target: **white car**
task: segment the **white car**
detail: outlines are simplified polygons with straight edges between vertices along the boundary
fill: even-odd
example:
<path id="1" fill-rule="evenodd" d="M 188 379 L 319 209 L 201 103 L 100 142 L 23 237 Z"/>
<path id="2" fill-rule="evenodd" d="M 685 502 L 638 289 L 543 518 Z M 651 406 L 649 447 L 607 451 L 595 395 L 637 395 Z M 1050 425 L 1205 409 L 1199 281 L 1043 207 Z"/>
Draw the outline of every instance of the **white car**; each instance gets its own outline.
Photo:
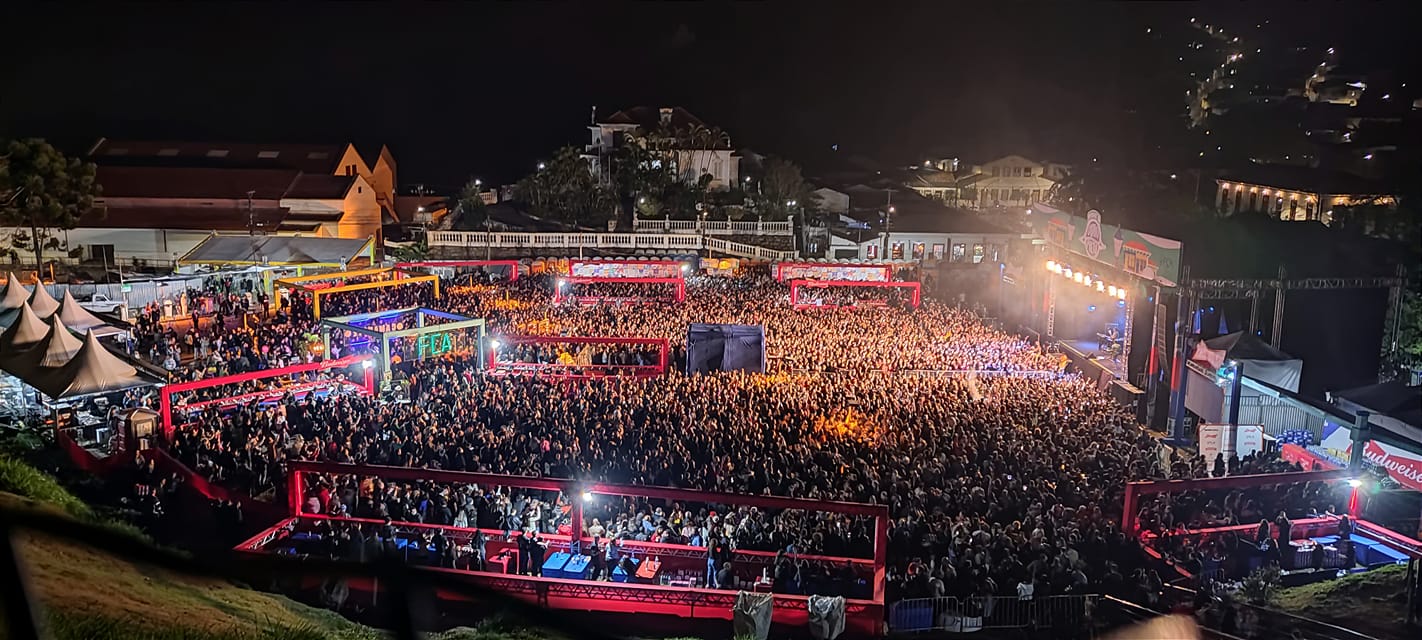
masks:
<path id="1" fill-rule="evenodd" d="M 79 301 L 79 305 L 86 310 L 97 313 L 102 313 L 114 315 L 120 315 L 123 309 L 126 305 L 126 301 L 110 299 L 107 295 L 97 293 Z"/>

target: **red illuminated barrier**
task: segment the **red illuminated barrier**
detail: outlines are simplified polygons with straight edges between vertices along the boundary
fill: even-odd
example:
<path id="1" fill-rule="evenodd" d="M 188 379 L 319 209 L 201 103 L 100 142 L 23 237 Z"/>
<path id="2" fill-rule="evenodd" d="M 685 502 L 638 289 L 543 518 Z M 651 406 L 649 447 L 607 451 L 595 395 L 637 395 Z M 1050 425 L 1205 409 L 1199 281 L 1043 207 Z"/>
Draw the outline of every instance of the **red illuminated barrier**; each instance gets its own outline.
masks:
<path id="1" fill-rule="evenodd" d="M 774 276 L 777 281 L 783 281 L 787 279 L 819 279 L 814 277 L 816 273 L 829 273 L 851 271 L 862 271 L 866 273 L 882 272 L 882 276 L 865 281 L 891 281 L 893 277 L 893 266 L 885 264 L 843 264 L 792 262 L 782 262 L 774 264 Z"/>
<path id="2" fill-rule="evenodd" d="M 808 288 L 824 289 L 839 287 L 884 288 L 895 289 L 908 289 L 911 295 L 910 304 L 913 308 L 919 308 L 921 300 L 921 284 L 917 282 L 874 282 L 796 279 L 791 281 L 790 287 L 791 303 L 795 309 L 816 308 L 839 308 L 839 305 L 819 305 L 799 302 L 800 289 Z"/>
<path id="3" fill-rule="evenodd" d="M 558 279 L 556 286 L 553 301 L 556 305 L 565 299 L 576 298 L 584 298 L 595 299 L 601 296 L 575 296 L 563 290 L 577 284 L 607 283 L 644 284 L 667 284 L 674 285 L 675 289 L 674 299 L 678 302 L 684 301 L 686 296 L 685 278 L 679 277 L 630 277 L 588 276 L 569 276 Z M 642 300 L 657 300 L 656 296 L 646 296 Z"/>
<path id="4" fill-rule="evenodd" d="M 558 377 L 602 377 L 581 373 L 560 373 L 564 371 L 587 370 L 629 370 L 641 377 L 665 374 L 669 363 L 669 341 L 664 338 L 620 337 L 556 336 L 496 336 L 493 341 L 497 346 L 490 349 L 488 371 L 495 374 L 503 372 L 517 373 L 521 371 L 528 373 L 551 372 Z M 655 345 L 658 349 L 658 363 L 654 365 L 612 365 L 499 362 L 498 357 L 499 350 L 520 344 L 631 345 Z"/>
<path id="5" fill-rule="evenodd" d="M 338 359 L 212 378 L 197 381 L 165 385 L 160 394 L 160 411 L 162 431 L 165 439 L 171 441 L 174 426 L 172 421 L 173 395 L 179 393 L 231 384 L 325 370 L 348 367 L 370 360 L 374 356 L 364 355 L 354 355 Z M 373 394 L 375 389 L 373 367 L 364 367 L 363 388 L 366 394 Z M 210 400 L 199 404 L 212 404 Z"/>

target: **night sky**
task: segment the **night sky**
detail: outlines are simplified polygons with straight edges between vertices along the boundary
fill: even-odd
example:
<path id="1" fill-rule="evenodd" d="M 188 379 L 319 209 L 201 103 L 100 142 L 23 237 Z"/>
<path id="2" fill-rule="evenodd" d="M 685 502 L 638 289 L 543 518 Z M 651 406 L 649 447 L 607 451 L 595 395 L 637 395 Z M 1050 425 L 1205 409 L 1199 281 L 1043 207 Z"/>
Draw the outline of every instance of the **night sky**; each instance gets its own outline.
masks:
<path id="1" fill-rule="evenodd" d="M 40 135 L 80 152 L 97 136 L 236 141 L 388 143 L 400 164 L 402 182 L 449 188 L 473 174 L 495 182 L 515 179 L 560 144 L 582 144 L 592 104 L 605 116 L 626 105 L 682 106 L 730 132 L 737 146 L 785 155 L 813 168 L 857 155 L 902 164 L 932 153 L 978 158 L 1014 152 L 1062 161 L 1159 162 L 1152 154 L 1182 129 L 1181 75 L 1167 64 L 1192 15 L 1243 26 L 1269 15 L 1279 32 L 1309 43 L 1351 38 L 1395 57 L 1398 40 L 1388 40 L 1386 29 L 1401 29 L 1404 4 L 1311 4 L 1251 4 L 1247 16 L 1237 3 L 990 3 L 943 2 L 706 3 L 170 4 L 29 7 L 10 11 L 0 70 L 0 135 Z"/>

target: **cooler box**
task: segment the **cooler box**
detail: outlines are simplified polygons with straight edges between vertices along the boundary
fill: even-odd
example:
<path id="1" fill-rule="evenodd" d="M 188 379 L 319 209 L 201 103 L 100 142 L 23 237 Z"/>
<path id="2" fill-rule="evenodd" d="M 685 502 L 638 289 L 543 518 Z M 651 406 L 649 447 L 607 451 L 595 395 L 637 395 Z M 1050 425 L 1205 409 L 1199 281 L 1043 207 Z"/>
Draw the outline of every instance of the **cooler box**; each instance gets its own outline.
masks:
<path id="1" fill-rule="evenodd" d="M 619 564 L 614 567 L 611 574 L 611 578 L 613 582 L 625 583 L 629 581 L 629 577 Z M 638 561 L 635 558 L 631 560 L 635 567 L 637 565 Z M 634 573 L 636 570 L 634 567 Z"/>
<path id="2" fill-rule="evenodd" d="M 561 578 L 565 577 L 564 570 L 570 559 L 570 554 L 565 552 L 556 552 L 549 555 L 549 556 L 542 566 L 541 573 L 542 577 L 557 578 Z"/>
<path id="3" fill-rule="evenodd" d="M 518 550 L 512 550 L 504 554 L 499 554 L 494 557 L 488 558 L 488 569 L 496 573 L 511 574 L 517 573 L 518 569 Z"/>
<path id="4" fill-rule="evenodd" d="M 562 571 L 562 577 L 568 579 L 586 579 L 591 558 L 588 556 L 579 554 L 568 560 Z"/>
<path id="5" fill-rule="evenodd" d="M 635 577 L 638 582 L 649 583 L 655 583 L 661 566 L 660 560 L 646 559 L 638 567 Z"/>

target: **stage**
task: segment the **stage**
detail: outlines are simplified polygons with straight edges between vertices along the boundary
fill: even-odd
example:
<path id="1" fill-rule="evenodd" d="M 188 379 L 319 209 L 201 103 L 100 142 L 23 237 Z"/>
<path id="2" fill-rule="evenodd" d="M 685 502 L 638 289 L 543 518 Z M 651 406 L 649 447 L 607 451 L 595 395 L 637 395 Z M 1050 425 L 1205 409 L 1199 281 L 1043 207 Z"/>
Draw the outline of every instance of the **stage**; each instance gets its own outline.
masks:
<path id="1" fill-rule="evenodd" d="M 1088 374 L 1089 377 L 1096 378 L 1099 370 L 1104 370 L 1114 379 L 1127 379 L 1125 358 L 1121 355 L 1118 360 L 1114 361 L 1103 353 L 1096 341 L 1083 341 L 1057 340 L 1060 350 L 1069 357 L 1077 368 Z"/>

